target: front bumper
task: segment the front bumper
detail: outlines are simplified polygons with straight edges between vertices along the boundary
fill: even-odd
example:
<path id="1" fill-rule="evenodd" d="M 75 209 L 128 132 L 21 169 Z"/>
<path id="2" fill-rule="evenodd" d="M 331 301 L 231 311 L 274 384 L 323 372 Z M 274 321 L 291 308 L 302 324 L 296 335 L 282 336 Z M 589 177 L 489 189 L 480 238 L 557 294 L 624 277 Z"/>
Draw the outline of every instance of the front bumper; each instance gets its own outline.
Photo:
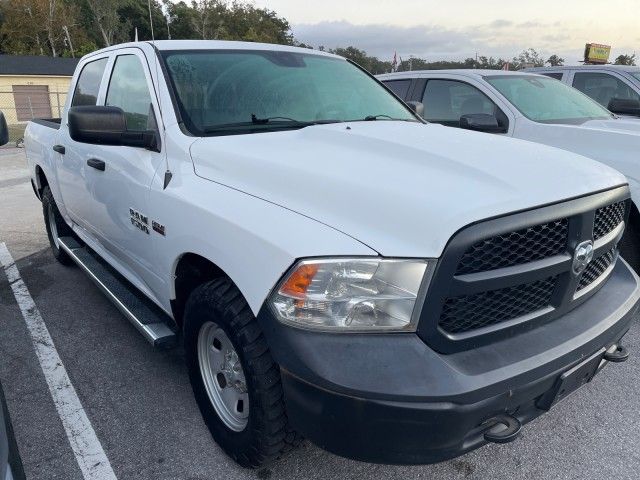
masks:
<path id="1" fill-rule="evenodd" d="M 500 414 L 508 413 L 524 424 L 545 412 L 535 403 L 553 387 L 558 377 L 565 371 L 601 349 L 618 344 L 628 330 L 637 310 L 640 297 L 640 280 L 624 261 L 619 260 L 607 283 L 588 301 L 563 316 L 533 330 L 478 348 L 446 355 L 434 352 L 416 334 L 336 334 L 313 332 L 283 326 L 275 321 L 266 305 L 258 317 L 276 361 L 280 364 L 287 411 L 292 426 L 319 446 L 336 454 L 369 462 L 410 464 L 433 463 L 460 455 L 485 443 L 483 422 Z"/>

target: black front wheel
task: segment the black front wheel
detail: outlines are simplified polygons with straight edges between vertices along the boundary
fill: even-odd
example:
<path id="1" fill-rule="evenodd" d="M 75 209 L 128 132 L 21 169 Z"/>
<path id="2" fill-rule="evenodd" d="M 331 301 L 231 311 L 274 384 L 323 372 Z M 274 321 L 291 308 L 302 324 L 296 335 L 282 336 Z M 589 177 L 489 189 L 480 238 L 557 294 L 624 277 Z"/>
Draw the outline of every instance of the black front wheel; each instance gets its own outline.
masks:
<path id="1" fill-rule="evenodd" d="M 255 317 L 240 292 L 230 280 L 222 278 L 201 285 L 192 292 L 186 304 L 184 318 L 184 338 L 187 366 L 195 397 L 205 422 L 215 440 L 229 456 L 242 466 L 250 468 L 258 468 L 272 461 L 293 448 L 300 442 L 300 437 L 289 425 L 285 409 L 279 366 L 272 358 L 267 343 Z"/>
<path id="2" fill-rule="evenodd" d="M 59 237 L 72 236 L 73 232 L 62 217 L 58 209 L 51 191 L 49 187 L 45 186 L 42 191 L 42 206 L 46 229 L 52 252 L 55 258 L 63 265 L 72 265 L 73 261 L 65 251 L 60 248 Z"/>

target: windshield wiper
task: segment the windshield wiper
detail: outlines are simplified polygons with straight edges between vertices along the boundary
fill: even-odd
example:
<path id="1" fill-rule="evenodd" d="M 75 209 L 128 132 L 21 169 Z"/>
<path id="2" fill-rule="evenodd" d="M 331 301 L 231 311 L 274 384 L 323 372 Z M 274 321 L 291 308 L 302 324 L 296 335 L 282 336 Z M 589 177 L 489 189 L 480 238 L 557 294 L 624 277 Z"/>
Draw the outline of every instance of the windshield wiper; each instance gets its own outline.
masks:
<path id="1" fill-rule="evenodd" d="M 251 122 L 254 124 L 266 124 L 271 122 L 275 120 L 280 121 L 299 123 L 304 123 L 300 121 L 289 117 L 280 116 L 276 116 L 263 118 L 258 118 L 255 114 L 251 114 Z M 303 122 L 306 123 L 308 122 Z"/>
<path id="2" fill-rule="evenodd" d="M 398 121 L 417 122 L 417 120 L 413 119 L 407 119 L 397 118 L 390 116 L 386 114 L 378 114 L 376 115 L 371 115 L 364 117 L 363 121 L 374 121 L 382 119 L 389 120 Z"/>
<path id="3" fill-rule="evenodd" d="M 308 126 L 335 123 L 341 123 L 343 120 L 333 120 L 329 119 L 325 120 L 306 121 L 302 121 L 286 117 L 277 116 L 266 118 L 257 118 L 253 113 L 250 122 L 238 122 L 206 126 L 201 130 L 205 133 L 210 133 L 223 132 L 236 129 L 243 130 L 259 130 L 260 131 L 272 129 L 280 129 L 303 128 Z"/>

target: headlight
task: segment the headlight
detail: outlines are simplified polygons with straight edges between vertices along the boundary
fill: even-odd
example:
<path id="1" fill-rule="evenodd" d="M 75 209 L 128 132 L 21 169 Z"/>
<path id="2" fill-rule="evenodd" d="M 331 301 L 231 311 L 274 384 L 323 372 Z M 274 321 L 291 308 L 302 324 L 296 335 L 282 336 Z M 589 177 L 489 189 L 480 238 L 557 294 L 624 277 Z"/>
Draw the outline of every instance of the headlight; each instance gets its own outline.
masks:
<path id="1" fill-rule="evenodd" d="M 300 260 L 283 280 L 270 299 L 270 303 L 278 319 L 284 323 L 304 328 L 343 331 L 415 331 L 414 311 L 419 291 L 428 265 L 428 261 L 365 258 L 339 259 Z"/>

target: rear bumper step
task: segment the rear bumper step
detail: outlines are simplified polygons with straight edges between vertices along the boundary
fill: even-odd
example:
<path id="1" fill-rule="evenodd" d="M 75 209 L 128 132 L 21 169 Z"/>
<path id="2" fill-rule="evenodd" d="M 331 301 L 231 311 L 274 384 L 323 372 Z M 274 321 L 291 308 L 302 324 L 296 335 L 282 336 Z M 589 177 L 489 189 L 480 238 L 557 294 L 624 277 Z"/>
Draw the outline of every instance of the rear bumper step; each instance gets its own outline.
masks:
<path id="1" fill-rule="evenodd" d="M 155 347 L 166 347 L 174 345 L 176 340 L 176 334 L 170 326 L 171 319 L 159 308 L 143 297 L 145 296 L 104 262 L 91 253 L 87 247 L 80 245 L 73 237 L 61 237 L 59 240 L 60 246 L 91 279 L 144 337 Z"/>

